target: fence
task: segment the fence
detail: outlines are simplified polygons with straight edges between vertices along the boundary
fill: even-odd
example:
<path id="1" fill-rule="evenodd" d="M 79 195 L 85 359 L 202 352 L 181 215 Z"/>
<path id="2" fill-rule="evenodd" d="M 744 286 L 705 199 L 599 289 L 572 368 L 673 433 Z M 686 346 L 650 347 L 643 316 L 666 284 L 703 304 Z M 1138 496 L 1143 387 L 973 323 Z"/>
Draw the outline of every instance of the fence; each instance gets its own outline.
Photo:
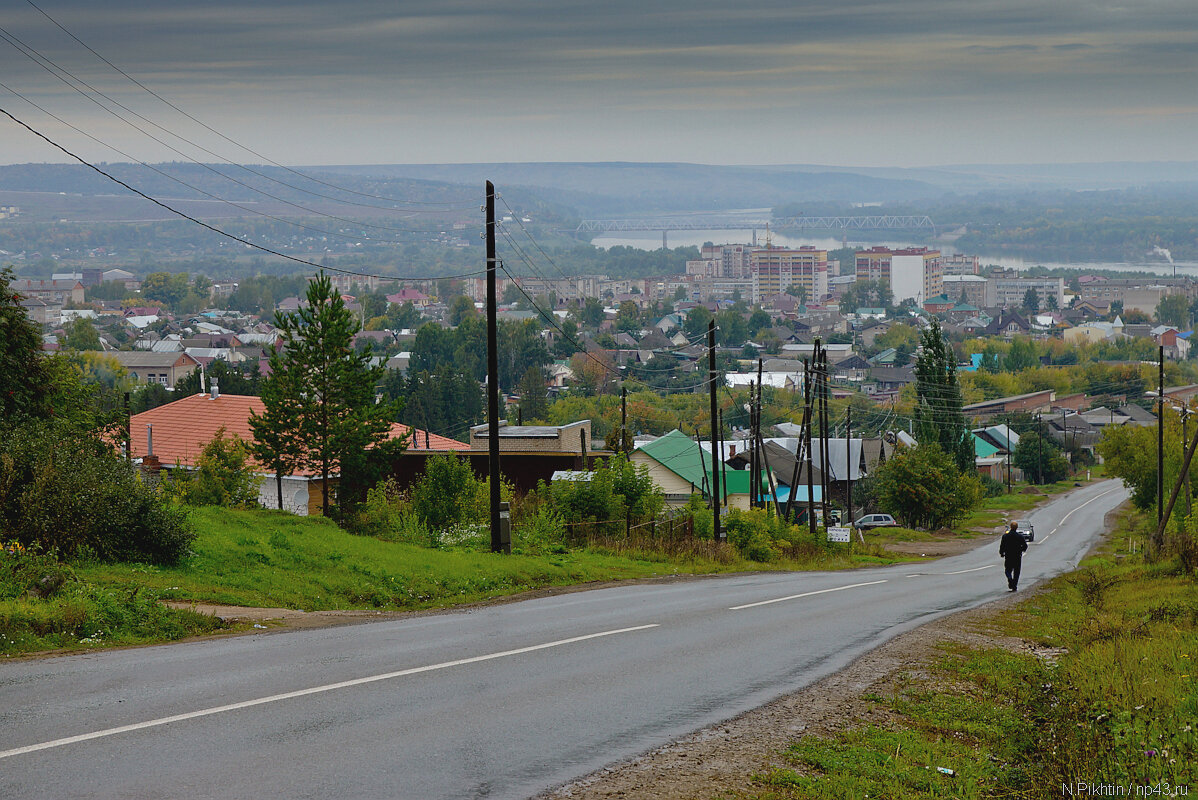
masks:
<path id="1" fill-rule="evenodd" d="M 618 554 L 640 552 L 661 553 L 671 557 L 701 557 L 724 563 L 730 562 L 734 555 L 729 544 L 695 537 L 693 518 L 688 514 L 674 514 L 633 524 L 631 519 L 567 523 L 566 538 L 572 544 L 607 550 Z"/>

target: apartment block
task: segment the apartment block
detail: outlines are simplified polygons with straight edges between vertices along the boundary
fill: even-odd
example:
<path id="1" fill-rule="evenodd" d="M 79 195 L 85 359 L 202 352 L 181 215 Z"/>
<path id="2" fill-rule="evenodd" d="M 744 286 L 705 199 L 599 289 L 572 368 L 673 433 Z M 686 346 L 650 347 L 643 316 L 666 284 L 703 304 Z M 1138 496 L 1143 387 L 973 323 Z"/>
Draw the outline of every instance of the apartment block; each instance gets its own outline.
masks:
<path id="1" fill-rule="evenodd" d="M 722 245 L 704 245 L 700 252 L 701 259 L 705 261 L 714 261 L 719 263 L 717 277 L 745 278 L 751 276 L 751 256 L 754 246 L 746 244 L 724 244 Z"/>
<path id="2" fill-rule="evenodd" d="M 895 304 L 910 299 L 921 305 L 926 299 L 940 295 L 944 290 L 940 251 L 922 247 L 903 249 L 892 249 L 885 247 L 876 247 L 855 252 L 857 281 L 883 281 L 890 285 Z"/>
<path id="3" fill-rule="evenodd" d="M 761 302 L 762 298 L 785 292 L 792 284 L 806 289 L 808 301 L 821 302 L 828 294 L 828 274 L 827 251 L 809 245 L 794 249 L 780 248 L 756 248 L 751 251 L 751 270 L 754 283 L 753 302 Z"/>
<path id="4" fill-rule="evenodd" d="M 985 277 L 978 275 L 946 275 L 942 277 L 943 293 L 954 302 L 960 302 L 963 294 L 966 303 L 981 308 L 985 306 L 988 281 Z"/>
<path id="5" fill-rule="evenodd" d="M 954 254 L 954 255 L 941 255 L 942 276 L 978 275 L 980 271 L 979 257 L 975 255 Z"/>
<path id="6" fill-rule="evenodd" d="M 990 277 L 987 282 L 983 307 L 993 307 L 1014 308 L 1022 305 L 1028 289 L 1034 290 L 1038 296 L 1040 310 L 1053 307 L 1050 297 L 1055 303 L 1055 307 L 1059 309 L 1064 307 L 1064 278 Z"/>

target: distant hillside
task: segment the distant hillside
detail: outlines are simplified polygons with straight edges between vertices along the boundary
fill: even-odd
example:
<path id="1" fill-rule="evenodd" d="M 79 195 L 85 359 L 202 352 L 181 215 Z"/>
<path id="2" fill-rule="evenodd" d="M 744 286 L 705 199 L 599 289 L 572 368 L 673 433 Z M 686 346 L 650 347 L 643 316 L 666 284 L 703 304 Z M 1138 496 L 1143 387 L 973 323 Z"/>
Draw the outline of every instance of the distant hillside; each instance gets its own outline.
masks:
<path id="1" fill-rule="evenodd" d="M 445 208 L 444 216 L 452 216 L 451 207 L 476 207 L 483 193 L 465 187 L 416 179 L 369 177 L 308 171 L 303 174 L 275 167 L 171 163 L 148 166 L 119 163 L 98 165 L 106 172 L 144 193 L 192 215 L 207 218 L 251 217 L 261 215 L 292 217 L 327 215 L 356 218 L 405 216 L 415 209 L 425 212 Z M 19 205 L 26 220 L 152 221 L 173 218 L 170 213 L 83 165 L 45 164 L 0 165 L 0 205 Z"/>
<path id="2" fill-rule="evenodd" d="M 609 163 L 533 163 L 340 166 L 320 168 L 349 175 L 399 177 L 479 186 L 491 179 L 502 191 L 518 186 L 551 202 L 569 206 L 581 217 L 647 214 L 773 206 L 797 202 L 841 203 L 912 201 L 941 195 L 944 190 L 919 180 L 873 177 L 852 172 L 765 166 L 719 166 L 681 163 Z"/>

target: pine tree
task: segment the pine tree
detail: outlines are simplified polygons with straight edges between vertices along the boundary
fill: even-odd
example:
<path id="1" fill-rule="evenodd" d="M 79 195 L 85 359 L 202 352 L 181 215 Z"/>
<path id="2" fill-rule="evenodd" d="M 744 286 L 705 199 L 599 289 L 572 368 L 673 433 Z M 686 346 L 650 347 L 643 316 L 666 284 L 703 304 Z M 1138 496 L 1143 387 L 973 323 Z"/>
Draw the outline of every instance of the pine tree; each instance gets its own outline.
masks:
<path id="1" fill-rule="evenodd" d="M 10 267 L 4 267 L 0 272 L 0 424 L 12 422 L 21 417 L 43 417 L 51 414 L 47 402 L 47 389 L 50 379 L 41 347 L 41 338 L 39 330 L 20 305 L 20 297 L 10 285 L 15 276 Z"/>
<path id="2" fill-rule="evenodd" d="M 370 351 L 356 352 L 352 344 L 359 324 L 323 272 L 309 283 L 306 305 L 291 314 L 279 315 L 278 324 L 284 349 L 270 351 L 271 374 L 263 383 L 264 415 L 253 420 L 256 439 L 261 431 L 259 456 L 283 470 L 293 465 L 318 471 L 322 479 L 322 513 L 329 515 L 329 476 L 340 472 L 344 484 L 346 466 L 359 463 L 364 452 L 386 439 L 395 409 L 392 403 L 375 403 L 375 389 L 385 370 L 380 366 L 370 366 Z"/>
<path id="3" fill-rule="evenodd" d="M 929 327 L 921 333 L 921 352 L 915 363 L 916 388 L 917 398 L 914 417 L 917 440 L 921 443 L 935 443 L 954 460 L 959 470 L 969 473 L 975 469 L 975 453 L 971 433 L 964 419 L 962 393 L 956 374 L 956 359 L 951 345 L 943 336 L 939 321 L 934 316 Z"/>

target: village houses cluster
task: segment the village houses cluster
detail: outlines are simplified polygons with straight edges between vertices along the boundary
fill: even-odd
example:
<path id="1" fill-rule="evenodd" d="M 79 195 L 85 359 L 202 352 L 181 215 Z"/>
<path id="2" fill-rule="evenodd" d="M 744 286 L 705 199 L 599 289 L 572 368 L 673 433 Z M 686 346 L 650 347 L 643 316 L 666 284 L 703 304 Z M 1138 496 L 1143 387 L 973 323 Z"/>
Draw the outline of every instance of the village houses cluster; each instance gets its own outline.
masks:
<path id="1" fill-rule="evenodd" d="M 769 323 L 719 346 L 725 370 L 724 379 L 730 388 L 756 382 L 759 357 L 763 386 L 801 392 L 803 365 L 819 339 L 827 351 L 833 396 L 865 395 L 878 404 L 893 403 L 904 386 L 915 381 L 910 352 L 877 344 L 896 324 L 923 330 L 935 316 L 946 333 L 981 338 L 1056 337 L 1074 345 L 1141 337 L 1163 347 L 1168 359 L 1188 358 L 1190 331 L 1148 321 L 1166 297 L 1180 296 L 1188 307 L 1198 295 L 1198 285 L 1186 278 L 1030 277 L 997 268 L 982 269 L 977 256 L 945 255 L 935 249 L 871 247 L 855 251 L 854 263 L 830 262 L 828 251 L 810 246 L 789 248 L 744 244 L 706 245 L 682 274 L 633 279 L 590 276 L 502 280 L 502 319 L 535 321 L 550 345 L 564 335 L 563 321 L 575 319 L 578 348 L 600 354 L 618 370 L 665 361 L 681 375 L 706 371 L 707 340 L 687 332 L 688 317 L 696 310 L 711 317 L 733 310 Z M 219 301 L 237 289 L 237 280 L 214 280 L 208 290 L 214 307 L 184 316 L 160 304 L 90 299 L 89 288 L 118 280 L 136 298 L 141 281 L 127 270 L 109 269 L 18 279 L 13 284 L 28 315 L 43 326 L 46 350 L 60 348 L 66 326 L 82 317 L 97 326 L 101 349 L 139 383 L 157 383 L 167 388 L 218 360 L 245 370 L 268 371 L 267 351 L 281 343 L 273 315 L 297 310 L 303 301 L 293 295 L 256 314 L 222 310 Z M 1002 422 L 1009 413 L 1043 414 L 1053 437 L 1092 449 L 1104 424 L 1151 424 L 1152 416 L 1131 402 L 1119 409 L 1092 408 L 1093 398 L 1044 391 L 970 405 L 979 473 L 1005 481 L 1017 435 Z M 189 466 L 218 428 L 249 437 L 248 417 L 262 405 L 257 398 L 228 395 L 213 387 L 135 416 L 131 434 L 132 455 L 168 466 Z M 480 310 L 486 293 L 482 278 L 454 282 L 452 296 L 438 296 L 446 282 L 333 274 L 333 281 L 355 314 L 362 310 L 358 294 L 384 292 L 389 307 L 409 307 L 416 321 L 404 329 L 361 330 L 358 340 L 370 343 L 376 363 L 403 374 L 408 368 L 417 327 L 427 321 L 449 326 L 453 299 L 465 296 Z M 590 423 L 585 420 L 568 426 L 508 425 L 501 436 L 505 457 L 520 459 L 523 481 L 531 484 L 564 471 L 585 470 L 604 443 L 591 440 Z M 703 485 L 712 463 L 711 447 L 676 432 L 660 437 L 638 437 L 633 459 L 646 465 L 671 502 L 679 503 Z M 898 434 L 830 443 L 829 489 L 868 474 L 904 437 Z M 765 442 L 767 462 L 777 460 L 777 491 L 806 498 L 806 475 L 789 487 L 798 432 L 782 426 Z M 485 425 L 455 439 L 396 424 L 394 434 L 411 432 L 411 453 L 485 452 Z M 748 505 L 749 481 L 740 479 L 747 446 L 733 435 L 719 458 L 730 469 L 723 485 L 731 505 Z M 314 510 L 319 492 L 310 490 L 311 475 L 288 476 L 287 507 L 301 514 Z M 568 358 L 545 365 L 545 393 L 568 392 L 576 377 Z M 1174 399 L 1186 400 L 1198 386 L 1169 387 Z M 583 325 L 581 311 L 589 301 L 603 310 Z M 272 505 L 273 479 L 264 480 L 262 503 Z M 958 368 L 977 370 L 981 357 L 974 354 Z M 507 417 L 513 417 L 519 396 L 510 395 Z"/>

